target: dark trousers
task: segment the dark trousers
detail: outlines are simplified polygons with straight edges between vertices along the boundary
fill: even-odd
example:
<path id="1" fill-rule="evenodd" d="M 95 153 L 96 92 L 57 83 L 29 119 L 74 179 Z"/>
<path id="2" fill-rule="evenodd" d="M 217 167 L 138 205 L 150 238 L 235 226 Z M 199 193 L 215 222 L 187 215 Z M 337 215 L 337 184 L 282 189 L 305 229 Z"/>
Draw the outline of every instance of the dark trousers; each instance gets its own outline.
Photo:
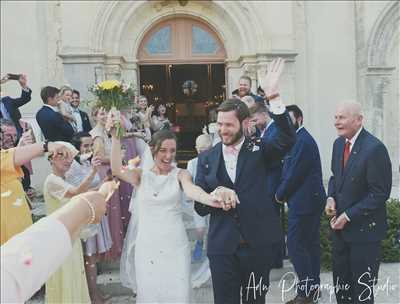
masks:
<path id="1" fill-rule="evenodd" d="M 241 292 L 242 294 L 242 304 L 264 304 L 269 285 L 269 275 L 272 264 L 276 256 L 277 250 L 280 250 L 280 244 L 270 244 L 267 248 L 262 250 L 258 249 L 256 250 L 246 246 L 240 246 L 233 255 L 208 255 L 212 278 L 214 294 L 214 304 L 241 304 Z"/>
<path id="2" fill-rule="evenodd" d="M 320 213 L 305 215 L 301 215 L 293 214 L 289 207 L 288 222 L 288 229 L 287 240 L 289 256 L 296 272 L 298 277 L 297 294 L 306 297 L 313 296 L 314 292 L 318 287 L 320 283 L 320 235 L 319 231 L 320 225 Z"/>
<path id="3" fill-rule="evenodd" d="M 379 266 L 380 262 L 381 242 L 348 242 L 344 240 L 340 231 L 332 233 L 332 249 L 333 271 L 333 282 L 336 289 L 336 298 L 338 304 L 362 303 L 366 304 L 374 302 L 373 286 L 378 277 Z"/>
<path id="4" fill-rule="evenodd" d="M 281 250 L 276 250 L 276 256 L 273 262 L 272 267 L 274 269 L 278 269 L 283 267 L 283 261 L 286 255 L 286 244 L 284 235 L 283 234 L 282 239 L 280 244 Z M 283 218 L 284 220 L 285 212 L 284 205 L 276 202 L 274 206 L 276 211 L 280 218 L 281 219 L 282 231 L 285 231 L 284 223 Z"/>

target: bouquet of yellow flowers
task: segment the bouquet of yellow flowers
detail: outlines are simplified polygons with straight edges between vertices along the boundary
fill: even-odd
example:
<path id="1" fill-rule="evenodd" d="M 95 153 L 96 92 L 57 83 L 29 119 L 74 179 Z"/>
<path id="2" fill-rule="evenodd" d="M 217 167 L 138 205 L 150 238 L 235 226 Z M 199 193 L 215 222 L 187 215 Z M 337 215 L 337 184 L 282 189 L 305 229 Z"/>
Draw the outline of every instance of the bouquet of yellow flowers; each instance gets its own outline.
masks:
<path id="1" fill-rule="evenodd" d="M 132 104 L 136 92 L 132 85 L 128 85 L 124 83 L 117 80 L 107 80 L 100 83 L 89 88 L 90 92 L 97 97 L 96 106 L 102 107 L 107 111 L 113 110 L 120 111 L 125 108 Z M 118 137 L 122 137 L 125 131 L 119 122 L 116 127 L 117 135 Z"/>

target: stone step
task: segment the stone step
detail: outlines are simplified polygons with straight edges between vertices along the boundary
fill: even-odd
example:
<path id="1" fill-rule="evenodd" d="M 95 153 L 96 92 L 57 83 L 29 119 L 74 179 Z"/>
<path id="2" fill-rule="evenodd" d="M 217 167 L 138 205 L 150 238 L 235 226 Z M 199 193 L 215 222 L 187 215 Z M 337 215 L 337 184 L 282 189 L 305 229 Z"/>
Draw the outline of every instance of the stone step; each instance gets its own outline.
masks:
<path id="1" fill-rule="evenodd" d="M 133 293 L 131 289 L 124 287 L 121 283 L 119 269 L 113 269 L 100 274 L 97 277 L 97 285 L 103 294 L 111 295 L 116 296 L 133 296 Z"/>

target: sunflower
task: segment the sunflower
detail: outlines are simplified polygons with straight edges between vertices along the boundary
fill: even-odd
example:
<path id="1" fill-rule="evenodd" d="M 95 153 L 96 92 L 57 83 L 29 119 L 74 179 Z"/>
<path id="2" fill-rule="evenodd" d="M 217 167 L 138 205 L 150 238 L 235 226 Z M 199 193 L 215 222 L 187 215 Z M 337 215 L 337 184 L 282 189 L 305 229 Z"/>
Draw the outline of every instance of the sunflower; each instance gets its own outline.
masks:
<path id="1" fill-rule="evenodd" d="M 104 81 L 99 84 L 98 83 L 98 88 L 102 89 L 103 90 L 111 90 L 115 88 L 116 87 L 120 87 L 121 85 L 121 83 L 119 81 L 115 80 L 107 80 L 105 81 Z"/>

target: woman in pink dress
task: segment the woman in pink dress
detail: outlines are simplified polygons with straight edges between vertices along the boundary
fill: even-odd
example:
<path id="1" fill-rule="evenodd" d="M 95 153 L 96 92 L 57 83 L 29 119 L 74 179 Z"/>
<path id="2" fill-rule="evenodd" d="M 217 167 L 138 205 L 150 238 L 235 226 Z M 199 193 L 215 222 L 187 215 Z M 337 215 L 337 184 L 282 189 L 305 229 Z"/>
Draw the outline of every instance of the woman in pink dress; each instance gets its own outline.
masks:
<path id="1" fill-rule="evenodd" d="M 99 157 L 102 161 L 102 166 L 98 169 L 98 173 L 102 179 L 111 178 L 110 160 L 111 148 L 111 141 L 105 128 L 107 120 L 107 113 L 104 108 L 94 107 L 92 111 L 92 116 L 96 123 L 95 127 L 89 132 L 93 139 L 93 156 Z M 105 253 L 105 258 L 108 260 L 117 260 L 121 256 L 124 234 L 120 203 L 120 191 L 116 190 L 109 202 L 107 211 L 112 241 L 112 246 L 110 250 Z"/>

